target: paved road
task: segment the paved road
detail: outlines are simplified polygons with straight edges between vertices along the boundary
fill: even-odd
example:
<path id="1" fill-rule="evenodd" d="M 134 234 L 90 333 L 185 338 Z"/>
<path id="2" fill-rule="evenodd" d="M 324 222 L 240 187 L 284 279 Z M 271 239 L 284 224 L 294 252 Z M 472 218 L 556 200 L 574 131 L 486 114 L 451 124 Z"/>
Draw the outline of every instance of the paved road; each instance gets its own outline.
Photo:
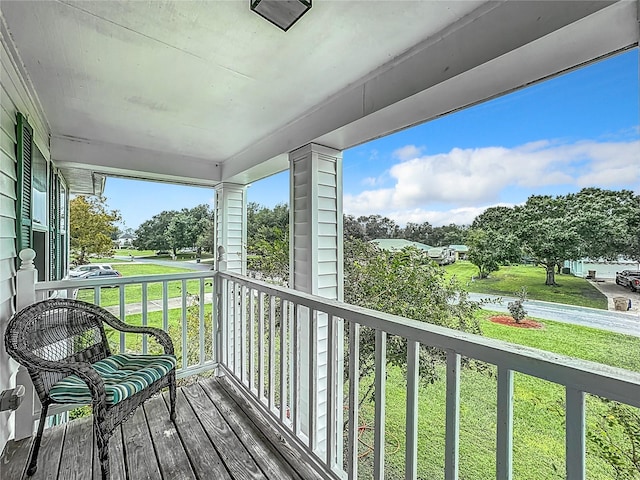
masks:
<path id="1" fill-rule="evenodd" d="M 208 263 L 197 263 L 193 261 L 175 261 L 158 259 L 150 258 L 134 258 L 135 263 L 144 263 L 155 264 L 165 266 L 183 268 L 192 270 L 203 271 L 212 270 L 212 265 Z M 116 257 L 115 258 L 121 261 L 128 261 L 129 257 Z"/>
<path id="2" fill-rule="evenodd" d="M 556 321 L 606 330 L 640 337 L 640 315 L 636 313 L 629 313 L 619 312 L 539 301 L 527 300 L 524 305 L 530 317 Z M 498 303 L 487 303 L 483 308 L 500 312 L 508 312 L 507 304 L 515 298 L 499 297 L 493 295 L 469 293 L 470 300 L 478 301 L 482 299 L 491 299 Z"/>

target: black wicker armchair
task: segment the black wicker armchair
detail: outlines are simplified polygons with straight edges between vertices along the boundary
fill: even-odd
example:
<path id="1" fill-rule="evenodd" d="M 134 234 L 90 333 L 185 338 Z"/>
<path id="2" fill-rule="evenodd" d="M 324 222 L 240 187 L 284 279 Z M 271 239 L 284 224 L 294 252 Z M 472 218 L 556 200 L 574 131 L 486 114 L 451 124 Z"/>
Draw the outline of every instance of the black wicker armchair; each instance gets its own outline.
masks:
<path id="1" fill-rule="evenodd" d="M 127 325 L 102 308 L 81 301 L 66 299 L 51 299 L 32 304 L 14 315 L 10 320 L 5 333 L 6 352 L 27 369 L 42 404 L 42 409 L 36 439 L 32 450 L 27 475 L 32 476 L 37 468 L 37 458 L 48 408 L 52 404 L 91 404 L 93 409 L 93 423 L 103 480 L 110 479 L 108 441 L 115 429 L 134 412 L 137 407 L 164 387 L 169 387 L 170 399 L 170 419 L 175 422 L 175 408 L 176 388 L 175 371 L 176 361 L 172 342 L 168 334 L 160 329 Z M 152 335 L 164 349 L 164 355 L 111 354 L 103 323 L 119 331 Z"/>

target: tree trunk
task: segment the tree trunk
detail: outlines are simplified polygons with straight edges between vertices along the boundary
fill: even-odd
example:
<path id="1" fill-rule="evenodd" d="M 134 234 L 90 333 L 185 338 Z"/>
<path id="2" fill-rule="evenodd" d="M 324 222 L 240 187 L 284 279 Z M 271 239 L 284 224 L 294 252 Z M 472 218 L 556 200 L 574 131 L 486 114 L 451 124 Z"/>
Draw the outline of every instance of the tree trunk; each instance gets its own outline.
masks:
<path id="1" fill-rule="evenodd" d="M 546 280 L 545 285 L 553 286 L 556 285 L 555 278 L 555 264 L 547 264 L 546 267 Z"/>

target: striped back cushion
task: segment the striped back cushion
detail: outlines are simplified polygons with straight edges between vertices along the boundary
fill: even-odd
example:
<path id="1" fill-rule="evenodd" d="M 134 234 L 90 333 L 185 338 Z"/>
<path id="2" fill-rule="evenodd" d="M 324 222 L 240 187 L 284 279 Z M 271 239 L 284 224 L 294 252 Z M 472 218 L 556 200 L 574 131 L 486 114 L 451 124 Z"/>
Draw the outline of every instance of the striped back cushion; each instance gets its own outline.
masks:
<path id="1" fill-rule="evenodd" d="M 176 359 L 174 355 L 150 355 L 116 354 L 91 365 L 104 380 L 107 400 L 107 404 L 116 404 L 124 399 L 133 395 L 160 379 L 176 367 Z M 93 401 L 88 387 L 77 375 L 70 375 L 57 382 L 50 390 L 49 395 L 56 403 L 86 404 Z"/>

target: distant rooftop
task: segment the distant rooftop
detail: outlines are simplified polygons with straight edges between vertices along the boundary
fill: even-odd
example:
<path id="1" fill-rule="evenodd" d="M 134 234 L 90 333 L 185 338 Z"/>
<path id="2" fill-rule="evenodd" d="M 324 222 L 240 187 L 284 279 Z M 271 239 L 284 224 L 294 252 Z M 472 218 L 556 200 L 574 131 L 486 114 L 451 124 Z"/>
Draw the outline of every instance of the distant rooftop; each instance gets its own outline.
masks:
<path id="1" fill-rule="evenodd" d="M 427 251 L 432 248 L 431 246 L 418 242 L 411 241 L 403 239 L 375 239 L 370 242 L 377 244 L 380 249 L 387 250 L 401 250 L 407 247 L 413 247 L 417 248 L 421 250 Z"/>
<path id="2" fill-rule="evenodd" d="M 468 246 L 464 245 L 449 245 L 449 247 L 457 252 L 468 252 L 469 248 Z"/>

